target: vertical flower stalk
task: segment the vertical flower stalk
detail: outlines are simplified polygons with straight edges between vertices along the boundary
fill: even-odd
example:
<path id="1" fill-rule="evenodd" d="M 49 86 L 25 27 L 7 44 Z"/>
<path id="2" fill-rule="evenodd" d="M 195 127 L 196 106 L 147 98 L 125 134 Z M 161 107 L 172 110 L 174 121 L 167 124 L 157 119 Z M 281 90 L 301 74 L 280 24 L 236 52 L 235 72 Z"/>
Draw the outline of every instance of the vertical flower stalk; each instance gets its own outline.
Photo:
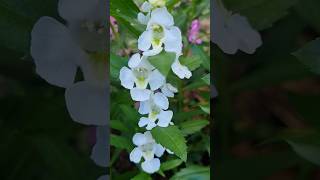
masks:
<path id="1" fill-rule="evenodd" d="M 172 70 L 180 79 L 189 78 L 193 75 L 188 68 L 180 63 L 179 58 L 182 54 L 182 36 L 179 27 L 174 25 L 174 19 L 167 9 L 165 0 L 147 0 L 140 6 L 141 12 L 137 14 L 137 19 L 141 24 L 146 26 L 145 31 L 138 37 L 138 48 L 141 53 L 136 53 L 129 58 L 128 67 L 121 67 L 119 78 L 122 86 L 130 91 L 131 98 L 139 105 L 138 111 L 142 116 L 139 120 L 137 126 L 147 130 L 143 133 L 136 133 L 131 141 L 137 146 L 130 154 L 130 161 L 139 164 L 142 158 L 144 159 L 141 165 L 142 170 L 151 174 L 157 172 L 160 168 L 160 157 L 166 152 L 173 155 L 173 152 L 156 142 L 150 131 L 158 126 L 164 128 L 173 125 L 172 118 L 174 114 L 169 108 L 169 102 L 168 97 L 173 98 L 178 89 L 166 81 L 166 77 L 155 67 L 149 61 L 149 57 L 153 56 L 157 56 L 163 51 L 171 53 L 175 53 L 175 59 L 171 65 Z M 200 26 L 194 23 L 192 31 L 192 36 L 197 36 Z M 199 43 L 201 40 L 194 40 Z"/>

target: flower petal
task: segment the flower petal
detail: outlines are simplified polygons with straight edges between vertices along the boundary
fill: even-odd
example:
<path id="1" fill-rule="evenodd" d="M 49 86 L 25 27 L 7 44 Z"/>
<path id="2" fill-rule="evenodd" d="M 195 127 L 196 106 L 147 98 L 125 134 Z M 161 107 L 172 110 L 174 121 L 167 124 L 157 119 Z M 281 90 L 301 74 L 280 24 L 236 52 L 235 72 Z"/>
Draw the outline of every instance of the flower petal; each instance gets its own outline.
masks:
<path id="1" fill-rule="evenodd" d="M 133 76 L 134 77 L 132 72 L 129 68 L 125 67 L 122 67 L 120 71 L 120 75 L 119 76 L 121 83 L 122 86 L 128 89 L 132 89 L 134 85 L 134 80 Z"/>
<path id="2" fill-rule="evenodd" d="M 146 51 L 150 49 L 151 45 L 151 36 L 152 36 L 151 32 L 152 34 L 151 30 L 146 30 L 148 31 L 145 31 L 139 36 L 138 41 L 138 49 L 142 51 Z"/>
<path id="3" fill-rule="evenodd" d="M 137 148 L 134 148 L 131 152 L 129 156 L 130 160 L 131 161 L 135 163 L 139 163 L 142 157 L 142 150 L 141 152 L 140 148 L 136 147 Z"/>
<path id="4" fill-rule="evenodd" d="M 139 53 L 135 53 L 137 54 L 132 55 L 130 59 L 129 60 L 128 65 L 130 68 L 134 68 L 138 66 L 142 60 L 142 58 L 141 58 Z"/>
<path id="5" fill-rule="evenodd" d="M 69 113 L 73 120 L 82 124 L 91 125 L 104 125 L 108 124 L 108 116 L 107 112 L 108 106 L 108 88 L 101 88 L 90 83 L 85 81 L 81 81 L 66 89 L 65 96 L 67 108 Z"/>
<path id="6" fill-rule="evenodd" d="M 151 94 L 151 91 L 147 89 L 142 89 L 134 88 L 130 90 L 130 92 L 131 96 L 134 101 L 145 101 L 149 99 Z"/>
<path id="7" fill-rule="evenodd" d="M 144 52 L 143 53 L 144 56 L 154 56 L 159 54 L 163 49 L 163 47 L 159 46 L 155 47 L 153 49 L 149 50 L 147 50 Z"/>
<path id="8" fill-rule="evenodd" d="M 177 27 L 173 27 L 168 30 L 165 30 L 165 38 L 164 42 L 165 46 L 164 45 L 165 51 L 170 52 L 176 52 L 177 54 L 181 53 L 182 49 L 182 38 L 180 29 Z"/>
<path id="9" fill-rule="evenodd" d="M 168 98 L 162 93 L 158 92 L 154 94 L 153 99 L 154 103 L 159 107 L 162 109 L 166 110 L 167 108 L 168 110 L 169 104 Z"/>
<path id="10" fill-rule="evenodd" d="M 156 68 L 155 70 L 151 72 L 149 81 L 150 89 L 153 91 L 160 88 L 165 82 L 165 78 Z"/>
<path id="11" fill-rule="evenodd" d="M 108 126 L 98 126 L 96 132 L 96 137 L 97 141 L 92 150 L 91 157 L 92 160 L 98 165 L 103 167 L 107 167 L 109 162 L 109 147 L 108 138 L 109 130 Z"/>
<path id="12" fill-rule="evenodd" d="M 150 110 L 150 102 L 148 101 L 144 101 L 140 102 L 140 104 L 138 112 L 143 115 L 148 114 L 149 114 Z"/>
<path id="13" fill-rule="evenodd" d="M 177 93 L 178 91 L 177 89 L 170 84 L 168 83 L 165 84 L 161 87 L 161 91 L 165 96 L 170 97 L 174 97 L 174 93 Z"/>
<path id="14" fill-rule="evenodd" d="M 165 149 L 162 145 L 158 144 L 154 144 L 154 152 L 157 157 L 160 157 L 164 154 L 165 150 Z"/>
<path id="15" fill-rule="evenodd" d="M 142 169 L 146 172 L 150 174 L 151 174 L 159 170 L 160 168 L 160 160 L 158 158 L 154 158 L 148 161 L 144 161 L 141 165 Z"/>
<path id="16" fill-rule="evenodd" d="M 171 14 L 167 11 L 166 7 L 161 7 L 163 8 L 158 8 L 152 11 L 151 13 L 151 17 L 148 24 L 148 30 L 152 24 L 158 24 L 168 28 L 174 25 L 174 20 Z"/>
<path id="17" fill-rule="evenodd" d="M 141 6 L 142 13 L 143 12 L 147 12 L 151 11 L 152 7 L 152 5 L 150 3 L 146 1 L 147 2 L 144 2 Z"/>
<path id="18" fill-rule="evenodd" d="M 138 13 L 137 17 L 138 21 L 142 24 L 147 25 L 150 18 L 150 14 L 149 13 L 146 15 L 144 15 L 144 14 L 140 12 L 141 13 Z"/>
<path id="19" fill-rule="evenodd" d="M 140 127 L 143 127 L 147 125 L 148 125 L 151 120 L 150 119 L 145 117 L 141 117 L 138 123 L 139 128 Z"/>
<path id="20" fill-rule="evenodd" d="M 147 125 L 146 129 L 148 130 L 152 130 L 153 128 L 157 126 L 155 122 L 149 119 L 150 120 Z"/>
<path id="21" fill-rule="evenodd" d="M 65 26 L 54 19 L 49 17 L 41 17 L 36 23 L 32 29 L 31 38 L 31 54 L 35 62 L 36 66 L 36 72 L 43 78 L 51 84 L 56 85 L 62 87 L 67 87 L 73 84 L 79 61 L 83 61 L 87 60 L 87 57 L 83 51 L 73 41 L 68 30 L 67 30 Z"/>
<path id="22" fill-rule="evenodd" d="M 175 61 L 171 66 L 172 71 L 181 79 L 187 78 L 188 80 L 192 75 L 191 71 L 187 68 L 187 67 L 180 64 L 179 60 L 175 60 Z"/>
<path id="23" fill-rule="evenodd" d="M 168 127 L 171 121 L 173 114 L 173 112 L 171 111 L 161 111 L 158 116 L 158 120 L 159 118 L 157 125 L 161 127 Z"/>
<path id="24" fill-rule="evenodd" d="M 147 138 L 144 134 L 140 133 L 136 133 L 133 137 L 132 139 L 133 143 L 137 146 L 142 146 L 140 145 L 146 144 L 148 139 Z"/>

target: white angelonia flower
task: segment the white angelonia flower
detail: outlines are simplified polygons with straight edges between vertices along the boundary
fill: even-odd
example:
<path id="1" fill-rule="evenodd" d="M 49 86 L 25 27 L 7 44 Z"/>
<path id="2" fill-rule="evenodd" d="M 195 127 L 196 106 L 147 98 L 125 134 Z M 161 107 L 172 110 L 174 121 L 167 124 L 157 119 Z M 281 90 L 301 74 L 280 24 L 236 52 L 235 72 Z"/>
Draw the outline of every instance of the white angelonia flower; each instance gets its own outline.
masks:
<path id="1" fill-rule="evenodd" d="M 162 93 L 158 92 L 156 93 L 151 95 L 150 99 L 147 101 L 140 102 L 139 113 L 145 115 L 143 114 L 148 114 L 148 117 L 141 117 L 138 123 L 139 127 L 144 127 L 145 125 L 148 131 L 157 126 L 164 127 L 168 127 L 171 122 L 172 116 L 173 116 L 173 112 L 171 110 L 167 110 L 169 106 L 169 103 L 168 98 Z"/>
<path id="2" fill-rule="evenodd" d="M 262 45 L 262 41 L 259 33 L 251 27 L 246 17 L 242 16 L 238 14 L 234 14 L 226 9 L 223 4 L 221 0 L 213 0 L 213 9 L 211 17 L 213 18 L 211 25 L 212 26 L 213 34 L 211 37 L 211 41 L 218 45 L 225 53 L 230 54 L 235 54 L 238 49 L 244 52 L 249 54 L 253 54 L 258 47 Z"/>
<path id="3" fill-rule="evenodd" d="M 36 72 L 49 83 L 61 87 L 66 88 L 65 97 L 68 111 L 73 120 L 80 123 L 90 125 L 105 125 L 108 123 L 106 110 L 108 107 L 107 102 L 108 102 L 107 69 L 107 63 L 106 59 L 90 56 L 79 46 L 78 42 L 74 40 L 70 30 L 65 26 L 53 18 L 47 17 L 41 17 L 33 27 L 31 35 L 31 54 L 34 60 L 36 67 Z M 84 81 L 75 82 L 76 73 L 78 68 L 80 68 L 84 77 Z"/>
<path id="4" fill-rule="evenodd" d="M 188 69 L 189 68 L 181 64 L 179 60 L 179 56 L 183 55 L 181 54 L 177 54 L 175 60 L 171 66 L 172 71 L 181 79 L 187 78 L 188 79 L 192 76 L 192 72 Z"/>
<path id="5" fill-rule="evenodd" d="M 150 2 L 146 1 L 142 4 L 140 9 L 141 9 L 142 12 L 138 13 L 137 20 L 142 24 L 147 25 L 149 20 L 150 20 L 151 12 L 152 9 L 164 7 L 166 3 L 166 0 L 150 0 L 148 1 Z"/>
<path id="6" fill-rule="evenodd" d="M 160 162 L 159 157 L 161 157 L 164 153 L 166 149 L 161 145 L 156 143 L 151 134 L 150 131 L 146 131 L 144 134 L 140 133 L 136 133 L 133 137 L 132 140 L 133 142 L 137 147 L 134 148 L 130 154 L 130 161 L 135 162 L 133 163 L 138 163 L 140 162 L 142 157 L 144 158 L 144 162 L 142 162 L 141 166 L 144 171 L 151 174 L 158 171 L 160 168 Z"/>
<path id="7" fill-rule="evenodd" d="M 174 97 L 174 93 L 177 93 L 178 91 L 178 89 L 173 86 L 169 83 L 165 83 L 161 88 L 161 91 L 165 96 L 170 97 Z"/>
<path id="8" fill-rule="evenodd" d="M 121 83 L 122 86 L 128 89 L 130 89 L 130 93 L 133 100 L 138 101 L 145 101 L 149 99 L 152 90 L 153 91 L 159 89 L 165 82 L 165 77 L 147 61 L 147 57 L 143 56 L 141 57 L 139 53 L 135 53 L 129 60 L 128 65 L 131 69 L 130 69 L 126 67 L 121 68 L 120 72 L 120 76 L 119 76 Z M 148 85 L 149 84 L 151 90 L 146 89 Z"/>
<path id="9" fill-rule="evenodd" d="M 143 56 L 153 56 L 159 54 L 163 49 L 168 52 L 181 53 L 182 49 L 182 38 L 180 29 L 174 25 L 174 21 L 172 15 L 167 11 L 166 7 L 154 9 L 151 13 L 150 20 L 148 21 L 147 28 L 141 35 L 138 40 L 138 48 L 142 51 L 144 51 Z"/>

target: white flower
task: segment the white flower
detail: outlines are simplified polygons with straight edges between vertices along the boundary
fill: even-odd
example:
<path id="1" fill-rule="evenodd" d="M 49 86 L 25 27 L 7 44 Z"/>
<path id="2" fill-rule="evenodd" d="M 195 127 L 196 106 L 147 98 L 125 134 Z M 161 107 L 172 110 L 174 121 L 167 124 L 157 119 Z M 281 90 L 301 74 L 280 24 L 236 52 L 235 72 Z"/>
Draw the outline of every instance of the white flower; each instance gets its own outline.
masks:
<path id="1" fill-rule="evenodd" d="M 148 131 L 157 126 L 164 127 L 168 127 L 171 122 L 172 116 L 173 116 L 173 112 L 171 110 L 167 110 L 169 106 L 169 103 L 168 98 L 162 93 L 158 92 L 156 93 L 151 95 L 150 99 L 147 101 L 140 102 L 139 113 L 145 115 L 143 114 L 148 114 L 148 117 L 141 117 L 138 123 L 139 127 L 144 127 L 145 125 Z"/>
<path id="2" fill-rule="evenodd" d="M 109 159 L 109 142 L 108 144 L 109 137 L 108 139 L 109 131 L 109 127 L 107 126 L 98 126 L 96 129 L 96 143 L 93 148 L 91 154 L 91 159 L 98 165 L 102 167 L 108 167 Z"/>
<path id="3" fill-rule="evenodd" d="M 140 8 L 142 12 L 138 13 L 138 14 L 137 18 L 139 22 L 145 25 L 147 25 L 149 20 L 150 20 L 151 11 L 152 9 L 164 7 L 166 3 L 166 0 L 149 0 L 149 2 L 145 1 L 141 6 L 141 8 Z"/>
<path id="4" fill-rule="evenodd" d="M 192 75 L 192 74 L 190 70 L 185 66 L 180 63 L 179 59 L 178 59 L 181 54 L 177 54 L 174 62 L 172 63 L 171 68 L 174 73 L 181 79 L 187 78 L 188 80 Z"/>
<path id="5" fill-rule="evenodd" d="M 260 35 L 257 31 L 253 29 L 246 18 L 238 14 L 234 14 L 226 9 L 225 8 L 221 0 L 213 0 L 213 9 L 211 17 L 213 18 L 211 24 L 213 33 L 210 39 L 221 48 L 225 53 L 230 54 L 235 54 L 238 49 L 249 54 L 255 53 L 256 48 L 262 45 L 262 41 Z"/>
<path id="6" fill-rule="evenodd" d="M 128 89 L 130 89 L 130 93 L 133 100 L 138 101 L 144 101 L 149 99 L 151 92 L 155 90 L 160 88 L 165 82 L 165 77 L 147 61 L 147 57 L 144 56 L 140 57 L 140 54 L 137 53 L 132 56 L 129 60 L 128 65 L 131 69 L 130 69 L 126 67 L 121 68 L 120 72 L 120 76 L 119 76 L 121 83 L 122 86 Z M 149 84 L 151 90 L 146 89 L 148 85 Z"/>
<path id="7" fill-rule="evenodd" d="M 165 83 L 161 88 L 161 91 L 165 96 L 170 97 L 174 97 L 174 93 L 177 93 L 178 91 L 178 89 L 173 86 L 169 83 Z"/>
<path id="8" fill-rule="evenodd" d="M 156 157 L 161 157 L 166 149 L 162 146 L 161 145 L 156 143 L 151 134 L 148 130 L 144 134 L 140 133 L 136 133 L 133 137 L 132 140 L 133 142 L 137 147 L 133 149 L 131 153 L 130 154 L 130 161 L 135 162 L 133 163 L 138 163 L 140 162 L 142 157 L 144 158 L 144 162 L 142 162 L 141 166 L 144 171 L 151 174 L 158 171 L 160 168 L 160 160 Z"/>
<path id="9" fill-rule="evenodd" d="M 107 7 L 107 2 L 104 0 L 59 0 L 58 11 L 60 16 L 67 21 L 67 26 L 70 31 L 73 38 L 79 43 L 81 47 L 89 51 L 106 51 L 107 39 L 106 23 L 108 19 L 105 13 L 106 12 L 105 8 Z"/>
<path id="10" fill-rule="evenodd" d="M 102 59 L 97 59 L 90 56 L 83 50 L 80 47 L 76 41 L 72 38 L 70 30 L 54 19 L 49 17 L 41 17 L 33 27 L 31 35 L 31 54 L 36 65 L 36 72 L 49 83 L 57 86 L 66 88 L 65 96 L 68 110 L 73 120 L 82 124 L 95 125 L 107 125 L 107 113 L 106 113 L 108 98 L 107 75 L 107 62 Z M 84 77 L 83 81 L 75 82 L 75 78 L 77 70 L 80 66 Z"/>
<path id="11" fill-rule="evenodd" d="M 158 54 L 162 51 L 164 46 L 165 51 L 170 52 L 181 53 L 182 49 L 182 41 L 181 32 L 179 28 L 174 25 L 174 21 L 172 16 L 165 7 L 161 7 L 163 8 L 158 8 L 152 11 L 150 19 L 148 22 L 146 31 L 142 33 L 138 40 L 138 48 L 142 51 L 144 51 L 143 56 L 153 56 Z"/>

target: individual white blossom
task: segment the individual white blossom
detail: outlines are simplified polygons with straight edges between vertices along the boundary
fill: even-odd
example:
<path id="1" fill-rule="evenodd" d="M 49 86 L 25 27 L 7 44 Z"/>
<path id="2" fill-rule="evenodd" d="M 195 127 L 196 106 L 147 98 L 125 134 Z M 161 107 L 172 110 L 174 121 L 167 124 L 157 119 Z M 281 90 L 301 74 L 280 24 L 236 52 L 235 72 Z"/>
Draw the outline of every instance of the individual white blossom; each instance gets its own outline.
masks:
<path id="1" fill-rule="evenodd" d="M 107 113 L 106 113 L 108 97 L 107 74 L 107 62 L 102 59 L 96 58 L 88 55 L 74 39 L 70 30 L 65 26 L 53 18 L 47 17 L 41 17 L 33 27 L 31 35 L 31 54 L 36 65 L 36 72 L 49 83 L 66 89 L 65 97 L 68 110 L 70 115 L 74 121 L 84 124 L 91 125 L 107 125 Z M 75 82 L 76 73 L 78 68 L 80 68 L 83 74 L 84 79 L 81 81 Z"/>
<path id="2" fill-rule="evenodd" d="M 188 79 L 192 76 L 192 72 L 188 69 L 189 68 L 181 64 L 179 60 L 179 56 L 181 56 L 181 54 L 177 54 L 175 59 L 171 66 L 172 71 L 181 79 L 187 78 Z"/>
<path id="3" fill-rule="evenodd" d="M 130 161 L 134 162 L 135 163 L 139 163 L 143 157 L 144 161 L 141 164 L 142 169 L 146 172 L 151 174 L 158 171 L 160 168 L 160 162 L 159 157 L 161 157 L 164 153 L 166 149 L 161 145 L 156 143 L 151 134 L 149 130 L 144 133 L 137 133 L 133 136 L 132 140 L 134 144 L 134 145 L 138 146 L 131 151 L 130 156 Z"/>
<path id="4" fill-rule="evenodd" d="M 251 27 L 246 17 L 242 16 L 238 14 L 235 14 L 225 8 L 221 0 L 213 0 L 213 11 L 211 11 L 212 15 L 212 22 L 211 24 L 213 33 L 210 39 L 221 48 L 225 53 L 230 54 L 235 54 L 239 50 L 249 54 L 253 54 L 257 48 L 262 45 L 262 41 L 259 33 Z"/>
<path id="5" fill-rule="evenodd" d="M 148 131 L 157 126 L 164 127 L 168 127 L 171 122 L 172 116 L 173 116 L 173 112 L 171 110 L 167 110 L 169 106 L 169 102 L 168 99 L 163 93 L 157 92 L 158 93 L 151 94 L 151 95 L 150 99 L 146 101 L 140 102 L 139 113 L 143 115 L 148 114 L 148 117 L 141 117 L 138 123 L 139 127 L 144 127 L 145 125 Z"/>
<path id="6" fill-rule="evenodd" d="M 165 77 L 156 69 L 149 63 L 146 56 L 141 57 L 139 53 L 135 53 L 129 60 L 128 64 L 129 68 L 125 67 L 121 68 L 120 72 L 120 76 L 119 76 L 121 83 L 122 86 L 128 89 L 130 89 L 130 93 L 133 100 L 138 101 L 144 101 L 148 99 L 149 99 L 151 92 L 155 90 L 160 88 L 165 82 Z M 148 85 L 150 86 L 150 90 L 146 89 Z"/>
<path id="7" fill-rule="evenodd" d="M 162 93 L 166 96 L 169 97 L 174 97 L 174 93 L 177 93 L 178 91 L 178 89 L 173 86 L 169 83 L 165 83 L 162 87 L 161 85 L 161 89 L 160 87 Z"/>
<path id="8" fill-rule="evenodd" d="M 152 9 L 164 7 L 166 3 L 166 0 L 148 0 L 150 1 L 145 1 L 141 6 L 141 8 L 140 8 L 142 12 L 138 13 L 137 20 L 142 24 L 147 25 L 149 20 L 150 20 L 151 12 Z"/>
<path id="9" fill-rule="evenodd" d="M 182 49 L 182 41 L 181 32 L 179 28 L 174 25 L 174 21 L 172 16 L 167 10 L 165 6 L 161 8 L 157 8 L 151 12 L 150 20 L 148 22 L 146 30 L 141 35 L 138 40 L 138 48 L 142 51 L 144 56 L 153 56 L 159 54 L 163 49 L 168 52 L 181 53 Z"/>

